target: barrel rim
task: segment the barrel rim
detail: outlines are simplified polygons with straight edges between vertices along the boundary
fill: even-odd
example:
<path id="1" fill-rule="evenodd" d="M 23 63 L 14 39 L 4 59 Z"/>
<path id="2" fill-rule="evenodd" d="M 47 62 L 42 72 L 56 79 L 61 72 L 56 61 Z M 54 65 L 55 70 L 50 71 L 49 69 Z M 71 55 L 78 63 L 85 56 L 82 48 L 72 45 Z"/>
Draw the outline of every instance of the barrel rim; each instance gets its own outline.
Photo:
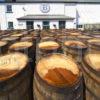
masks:
<path id="1" fill-rule="evenodd" d="M 9 48 L 10 51 L 18 51 L 16 52 L 21 51 L 27 49 L 28 49 L 28 50 L 34 46 L 33 42 L 27 41 L 21 41 L 19 42 L 13 43 Z M 13 45 L 17 43 L 22 43 L 23 42 L 27 42 L 32 44 L 33 45 L 26 47 L 28 46 L 25 47 L 24 45 L 24 47 L 12 48 Z"/>
<path id="2" fill-rule="evenodd" d="M 57 50 L 61 47 L 59 43 L 55 41 L 52 41 L 58 44 L 58 47 L 57 45 L 54 49 L 50 49 L 40 48 L 39 45 L 38 43 L 38 49 L 40 49 L 40 50 L 45 52 L 48 51 L 53 51 Z M 49 41 L 44 41 L 47 42 Z M 41 41 L 40 43 L 42 43 Z"/>
<path id="3" fill-rule="evenodd" d="M 1 83 L 5 82 L 17 76 L 25 69 L 26 69 L 26 68 L 28 65 L 29 64 L 29 60 L 28 60 L 27 61 L 27 62 L 25 66 L 26 67 L 24 67 L 17 72 L 12 75 L 11 75 L 4 79 L 1 79 L 0 82 Z M 11 54 L 18 54 L 25 55 L 27 58 L 28 59 L 28 57 L 28 56 L 22 53 L 18 52 L 13 52 L 15 53 L 10 53 L 7 55 Z M 4 54 L 3 56 L 4 56 L 8 54 Z M 2 56 L 1 55 L 1 57 L 2 57 Z"/>
<path id="4" fill-rule="evenodd" d="M 100 45 L 99 45 L 95 43 L 89 43 L 90 47 L 91 48 L 95 47 L 95 50 L 100 50 Z"/>
<path id="5" fill-rule="evenodd" d="M 4 46 L 7 46 L 8 44 L 8 42 L 7 41 L 3 41 L 1 40 L 0 42 L 4 42 L 4 45 L 0 46 L 0 48 Z"/>
<path id="6" fill-rule="evenodd" d="M 15 36 L 17 37 L 14 37 L 10 36 L 9 38 L 13 38 L 11 40 L 7 39 L 8 40 L 5 40 L 5 38 L 0 39 L 3 41 L 9 41 L 8 42 L 12 41 L 19 40 L 19 37 Z M 9 37 L 5 37 L 7 38 Z"/>
<path id="7" fill-rule="evenodd" d="M 81 48 L 77 46 L 76 47 L 74 46 L 64 46 L 70 49 L 77 50 L 85 50 L 89 47 L 86 46 Z"/>
<path id="8" fill-rule="evenodd" d="M 90 66 L 86 61 L 85 56 L 89 53 L 86 53 L 83 59 L 83 63 L 87 66 L 88 70 L 92 71 L 94 74 L 100 77 L 100 71 L 97 71 Z"/>
<path id="9" fill-rule="evenodd" d="M 82 74 L 81 71 L 78 66 L 80 65 L 77 63 L 77 66 L 79 70 L 79 74 L 77 79 L 73 84 L 69 86 L 70 85 L 66 86 L 60 86 L 62 87 L 58 86 L 57 86 L 50 84 L 43 79 L 39 74 L 37 71 L 37 65 L 36 63 L 35 72 L 37 76 L 38 76 L 40 80 L 46 84 L 51 87 L 63 89 L 66 88 L 70 88 L 74 87 L 78 82 L 79 84 L 80 79 L 82 78 Z M 53 54 L 54 54 L 66 56 L 67 55 L 65 55 L 61 53 L 52 53 L 53 56 Z M 46 57 L 50 55 L 51 55 L 51 54 L 48 54 L 43 56 Z M 38 59 L 41 60 L 43 58 Z M 39 62 L 38 60 L 37 64 Z M 76 63 L 74 60 L 73 61 Z M 71 60 L 72 60 L 72 59 L 71 58 Z"/>
<path id="10" fill-rule="evenodd" d="M 65 40 L 63 44 L 64 46 L 72 49 L 87 49 L 88 47 L 85 43 L 79 40 L 73 39 L 68 39 L 70 40 Z M 80 42 L 84 44 L 84 46 L 80 48 L 81 47 L 76 46 L 66 45 L 65 42 L 69 42 L 70 41 Z"/>

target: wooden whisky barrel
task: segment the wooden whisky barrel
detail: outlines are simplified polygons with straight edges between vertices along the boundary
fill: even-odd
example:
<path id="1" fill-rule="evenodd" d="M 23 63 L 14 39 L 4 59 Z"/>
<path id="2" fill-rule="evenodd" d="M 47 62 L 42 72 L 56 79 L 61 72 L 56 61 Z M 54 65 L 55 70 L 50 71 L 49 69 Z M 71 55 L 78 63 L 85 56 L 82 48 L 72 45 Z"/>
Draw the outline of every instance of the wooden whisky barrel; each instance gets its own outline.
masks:
<path id="1" fill-rule="evenodd" d="M 42 55 L 46 55 L 52 53 L 61 51 L 60 50 L 60 46 L 57 42 L 53 41 L 44 41 L 46 42 L 42 42 L 38 43 L 38 50 L 41 56 Z"/>
<path id="2" fill-rule="evenodd" d="M 67 40 L 69 41 L 65 41 L 64 44 L 64 50 L 66 54 L 71 56 L 73 58 L 78 62 L 81 62 L 82 58 L 85 53 L 87 49 L 87 47 L 83 42 L 74 40 Z"/>
<path id="3" fill-rule="evenodd" d="M 85 35 L 80 35 L 82 36 L 77 36 L 77 38 L 81 41 L 86 43 L 87 41 L 88 40 L 93 38 L 93 37 Z"/>
<path id="4" fill-rule="evenodd" d="M 86 100 L 100 100 L 100 52 L 99 54 L 95 52 L 96 53 L 90 53 L 86 54 L 82 62 L 82 68 L 85 81 L 86 89 Z"/>
<path id="5" fill-rule="evenodd" d="M 100 53 L 100 39 L 91 39 L 87 41 L 87 43 L 89 47 L 89 52 L 96 52 Z"/>
<path id="6" fill-rule="evenodd" d="M 2 55 L 8 52 L 8 43 L 3 41 L 0 41 L 0 55 Z"/>
<path id="7" fill-rule="evenodd" d="M 21 37 L 19 38 L 23 37 L 23 34 L 19 33 L 17 34 L 10 35 L 13 37 Z"/>
<path id="8" fill-rule="evenodd" d="M 83 88 L 82 79 L 82 75 L 79 69 L 78 70 L 78 65 L 71 59 L 70 58 L 65 56 L 66 55 L 58 54 L 51 54 L 39 60 L 39 62 L 37 64 L 34 76 L 34 83 L 33 81 L 34 89 L 34 100 L 65 100 L 83 100 Z"/>
<path id="9" fill-rule="evenodd" d="M 40 42 L 51 41 L 55 41 L 55 38 L 54 37 L 44 36 L 46 37 L 42 37 L 40 41 Z"/>
<path id="10" fill-rule="evenodd" d="M 32 100 L 32 87 L 30 87 L 30 78 L 32 75 L 31 71 L 30 70 L 29 63 L 28 65 L 28 60 L 27 56 L 21 53 L 12 53 L 2 56 L 0 56 L 0 100 L 23 100 L 21 99 L 26 100 Z"/>
<path id="11" fill-rule="evenodd" d="M 2 41 L 7 41 L 9 46 L 18 41 L 19 41 L 19 37 L 5 37 L 7 38 L 3 38 Z"/>
<path id="12" fill-rule="evenodd" d="M 34 42 L 33 37 L 29 36 L 24 36 L 26 37 L 22 37 L 20 41 L 24 42 L 25 41 L 33 42 L 33 40 Z"/>
<path id="13" fill-rule="evenodd" d="M 1 35 L 1 39 L 4 38 L 11 36 L 10 35 L 8 32 L 7 34 L 3 34 Z"/>
<path id="14" fill-rule="evenodd" d="M 83 35 L 81 33 L 77 32 L 70 32 L 69 35 L 72 36 L 78 36 Z"/>
<path id="15" fill-rule="evenodd" d="M 25 54 L 29 57 L 31 66 L 33 71 L 34 71 L 35 63 L 35 48 L 33 43 L 31 42 L 26 42 L 28 41 L 24 42 L 17 42 L 13 44 L 9 47 L 9 52 L 20 52 Z"/>

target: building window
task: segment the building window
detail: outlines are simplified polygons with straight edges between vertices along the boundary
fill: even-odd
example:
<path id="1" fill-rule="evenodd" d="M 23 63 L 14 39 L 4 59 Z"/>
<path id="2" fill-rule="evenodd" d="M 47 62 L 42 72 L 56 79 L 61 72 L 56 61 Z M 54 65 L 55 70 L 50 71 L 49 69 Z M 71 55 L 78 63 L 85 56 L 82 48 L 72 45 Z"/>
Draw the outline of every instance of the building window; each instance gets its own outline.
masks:
<path id="1" fill-rule="evenodd" d="M 7 13 L 12 13 L 12 5 L 7 5 Z"/>
<path id="2" fill-rule="evenodd" d="M 59 21 L 59 29 L 65 29 L 65 21 Z"/>
<path id="3" fill-rule="evenodd" d="M 43 29 L 50 29 L 50 22 L 48 21 L 43 21 Z"/>
<path id="4" fill-rule="evenodd" d="M 83 28 L 83 25 L 77 25 L 77 28 Z"/>
<path id="5" fill-rule="evenodd" d="M 26 26 L 28 30 L 30 29 L 34 29 L 34 22 L 32 21 L 26 21 Z"/>
<path id="6" fill-rule="evenodd" d="M 8 22 L 8 29 L 13 29 L 14 27 L 13 26 L 13 22 Z"/>

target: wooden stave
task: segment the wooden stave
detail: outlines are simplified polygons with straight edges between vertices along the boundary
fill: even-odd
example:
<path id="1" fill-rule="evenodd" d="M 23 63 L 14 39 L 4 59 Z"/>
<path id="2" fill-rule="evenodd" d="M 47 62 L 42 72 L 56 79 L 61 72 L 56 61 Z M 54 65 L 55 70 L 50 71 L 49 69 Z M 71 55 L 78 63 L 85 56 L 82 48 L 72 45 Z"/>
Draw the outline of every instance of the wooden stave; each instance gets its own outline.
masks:
<path id="1" fill-rule="evenodd" d="M 46 92 L 45 93 L 47 93 L 46 95 L 48 96 L 46 98 L 44 94 L 39 94 L 42 95 L 43 98 L 44 98 L 44 100 L 47 99 L 47 100 L 66 100 L 66 94 L 65 97 L 62 97 L 62 98 L 59 97 L 61 96 L 61 93 L 63 96 L 64 94 L 62 94 L 62 92 L 64 92 L 65 91 L 65 94 L 69 93 L 67 91 L 69 90 L 71 93 L 73 91 L 75 92 L 75 90 L 74 89 L 72 89 L 72 87 L 67 87 L 67 89 L 66 88 L 58 88 L 58 87 L 51 86 L 45 82 L 45 81 L 40 78 L 37 72 L 35 71 L 35 74 L 34 74 L 34 82 L 33 85 L 36 90 L 36 87 L 38 87 L 38 89 L 42 89 L 39 87 L 42 86 L 43 90 L 46 90 Z M 58 98 L 55 99 L 55 97 L 51 98 L 51 95 L 47 95 L 48 93 L 47 92 L 49 91 L 50 92 L 50 90 L 55 93 L 54 93 L 51 94 L 57 94 L 58 93 L 59 96 L 58 96 Z M 78 83 L 75 84 L 78 84 L 78 86 L 76 86 L 76 89 L 79 89 L 79 91 L 81 90 L 83 86 L 83 84 L 82 81 L 80 82 L 78 81 Z M 83 91 L 79 92 L 80 94 L 78 94 L 79 98 L 74 100 L 83 100 L 83 98 L 80 99 L 80 97 L 83 97 Z M 36 86 L 37 83 L 36 80 L 37 80 L 39 83 L 38 83 L 40 85 Z M 35 91 L 34 91 L 34 96 L 35 96 Z M 38 99 L 35 99 L 35 100 L 38 100 Z M 80 80 L 82 79 L 80 78 Z M 72 91 L 71 90 L 72 89 Z M 74 94 L 76 94 L 74 93 Z M 77 98 L 77 97 L 75 96 Z M 79 85 L 80 85 L 80 86 Z M 74 86 L 73 86 L 74 87 Z M 41 90 L 40 90 L 41 91 Z M 53 90 L 53 91 L 52 90 Z M 43 91 L 42 91 L 43 92 Z M 36 98 L 36 97 L 35 97 Z M 54 98 L 54 99 L 53 99 Z M 60 98 L 60 99 L 59 98 Z M 68 99 L 69 100 L 69 99 Z"/>
<path id="2" fill-rule="evenodd" d="M 86 100 L 100 100 L 100 99 L 96 97 L 93 93 L 90 93 L 92 92 L 88 90 L 90 89 L 86 88 Z"/>
<path id="3" fill-rule="evenodd" d="M 2 46 L 0 46 L 0 55 L 3 55 L 7 53 L 8 51 L 8 42 L 6 42 L 6 44 Z"/>
<path id="4" fill-rule="evenodd" d="M 84 55 L 87 51 L 88 49 L 88 47 L 84 48 L 77 48 L 79 47 L 75 48 L 68 46 L 64 46 L 64 51 L 66 54 L 67 55 L 71 56 L 72 58 L 73 59 L 77 62 L 81 63 L 79 62 L 81 62 Z"/>
<path id="5" fill-rule="evenodd" d="M 93 96 L 93 98 L 98 98 L 98 99 L 96 99 L 97 100 L 100 99 L 100 95 L 99 94 L 100 93 L 100 90 L 99 89 L 100 89 L 100 80 L 97 80 L 100 79 L 99 77 L 100 77 L 100 74 L 91 68 L 89 68 L 89 65 L 87 65 L 87 63 L 83 60 L 81 65 L 83 66 L 81 68 L 82 69 L 83 75 L 84 76 L 84 80 L 85 80 L 86 91 L 85 92 L 87 93 L 88 90 L 89 94 L 91 94 Z M 88 98 L 88 94 L 86 94 L 86 100 Z M 93 73 L 90 73 L 93 72 Z M 87 72 L 87 71 L 89 71 Z M 92 84 L 90 85 L 90 84 Z M 87 66 L 87 67 L 86 66 Z M 92 88 L 93 88 L 93 89 Z M 90 97 L 91 98 L 91 97 Z M 95 100 L 95 99 L 94 100 Z"/>
<path id="6" fill-rule="evenodd" d="M 90 44 L 88 44 L 89 48 L 88 52 L 89 51 L 90 52 L 94 52 L 92 53 L 96 52 L 100 53 L 100 47 L 96 45 L 92 44 L 94 45 Z"/>

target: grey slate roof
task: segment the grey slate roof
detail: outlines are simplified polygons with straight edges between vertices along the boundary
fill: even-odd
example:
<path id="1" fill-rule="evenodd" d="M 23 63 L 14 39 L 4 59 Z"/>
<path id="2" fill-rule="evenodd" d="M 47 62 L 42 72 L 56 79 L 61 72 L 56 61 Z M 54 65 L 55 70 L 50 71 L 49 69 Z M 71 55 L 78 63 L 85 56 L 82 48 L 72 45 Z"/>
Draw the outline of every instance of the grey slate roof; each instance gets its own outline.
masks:
<path id="1" fill-rule="evenodd" d="M 68 16 L 62 15 L 28 15 L 24 16 L 16 19 L 21 20 L 73 20 L 74 18 Z"/>
<path id="2" fill-rule="evenodd" d="M 15 0 L 18 2 L 100 2 L 100 0 Z"/>

